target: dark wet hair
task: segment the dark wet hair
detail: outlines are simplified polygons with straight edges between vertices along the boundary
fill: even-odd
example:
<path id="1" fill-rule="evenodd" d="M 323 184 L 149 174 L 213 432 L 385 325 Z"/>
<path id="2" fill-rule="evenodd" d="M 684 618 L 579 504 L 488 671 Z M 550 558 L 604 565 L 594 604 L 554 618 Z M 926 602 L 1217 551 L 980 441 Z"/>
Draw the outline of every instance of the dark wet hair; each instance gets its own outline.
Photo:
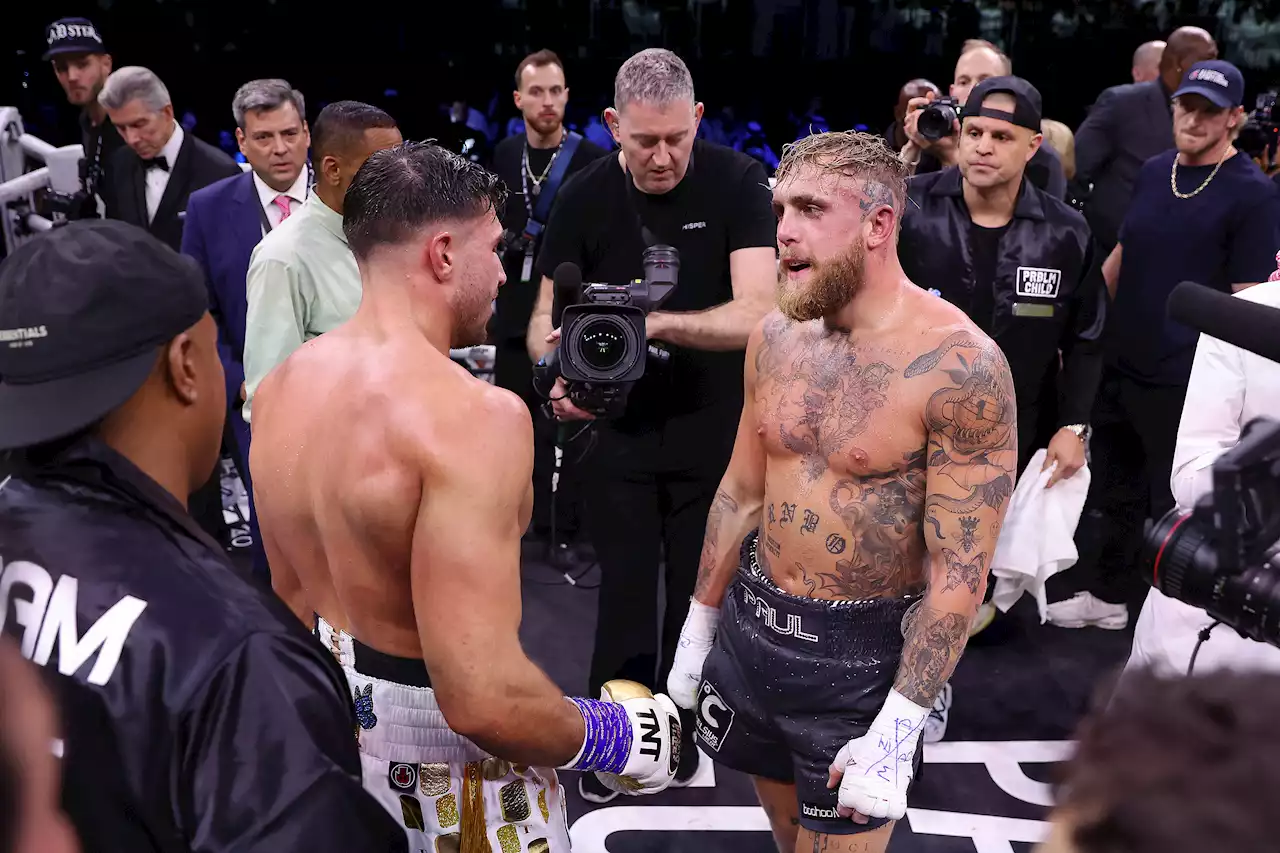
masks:
<path id="1" fill-rule="evenodd" d="M 408 142 L 373 153 L 358 171 L 344 198 L 343 230 L 351 250 L 357 259 L 364 260 L 379 246 L 401 244 L 428 224 L 448 220 L 466 220 L 481 216 L 490 211 L 500 212 L 507 196 L 506 187 L 498 177 L 480 166 L 436 144 Z"/>

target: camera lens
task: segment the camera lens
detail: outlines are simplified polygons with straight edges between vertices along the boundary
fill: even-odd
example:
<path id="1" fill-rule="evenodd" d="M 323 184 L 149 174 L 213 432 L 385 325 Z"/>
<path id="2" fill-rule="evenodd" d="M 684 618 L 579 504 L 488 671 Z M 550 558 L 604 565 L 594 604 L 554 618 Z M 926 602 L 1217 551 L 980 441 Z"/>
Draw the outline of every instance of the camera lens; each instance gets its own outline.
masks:
<path id="1" fill-rule="evenodd" d="M 930 141 L 935 142 L 951 135 L 957 116 L 955 109 L 947 104 L 929 104 L 922 110 L 918 119 L 917 129 L 921 136 Z"/>
<path id="2" fill-rule="evenodd" d="M 1206 611 L 1211 616 L 1253 639 L 1280 646 L 1280 559 L 1273 554 L 1262 565 L 1246 566 L 1237 575 L 1221 570 L 1213 537 L 1215 532 L 1210 524 L 1190 514 L 1174 510 L 1149 526 L 1144 539 L 1141 560 L 1143 569 L 1156 589 L 1173 598 Z"/>
<path id="3" fill-rule="evenodd" d="M 590 379 L 601 380 L 610 380 L 628 371 L 637 357 L 637 343 L 634 329 L 619 317 L 607 314 L 586 317 L 573 331 L 569 346 L 569 353 L 579 370 Z"/>
<path id="4" fill-rule="evenodd" d="M 580 346 L 584 361 L 596 370 L 605 371 L 613 369 L 622 359 L 626 351 L 626 342 L 622 335 L 612 328 L 597 328 L 582 335 Z"/>
<path id="5" fill-rule="evenodd" d="M 1217 568 L 1217 560 L 1211 537 L 1213 532 L 1187 512 L 1172 510 L 1163 517 L 1150 525 L 1144 538 L 1141 559 L 1143 574 L 1147 576 L 1154 587 L 1167 595 L 1198 607 L 1207 607 L 1215 596 L 1212 587 Z"/>

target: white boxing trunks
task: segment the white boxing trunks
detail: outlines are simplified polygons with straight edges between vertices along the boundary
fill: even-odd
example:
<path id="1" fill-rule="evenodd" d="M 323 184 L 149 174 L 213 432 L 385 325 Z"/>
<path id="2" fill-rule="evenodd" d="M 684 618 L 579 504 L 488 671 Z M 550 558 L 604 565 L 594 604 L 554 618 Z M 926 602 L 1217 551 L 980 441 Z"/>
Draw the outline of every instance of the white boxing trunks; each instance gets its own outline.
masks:
<path id="1" fill-rule="evenodd" d="M 570 849 L 564 793 L 554 769 L 520 767 L 492 756 L 449 728 L 429 686 L 429 682 L 423 663 L 379 654 L 318 617 L 316 634 L 339 662 L 351 687 L 359 726 L 355 733 L 361 756 L 364 787 L 404 826 L 412 853 L 567 853 Z"/>

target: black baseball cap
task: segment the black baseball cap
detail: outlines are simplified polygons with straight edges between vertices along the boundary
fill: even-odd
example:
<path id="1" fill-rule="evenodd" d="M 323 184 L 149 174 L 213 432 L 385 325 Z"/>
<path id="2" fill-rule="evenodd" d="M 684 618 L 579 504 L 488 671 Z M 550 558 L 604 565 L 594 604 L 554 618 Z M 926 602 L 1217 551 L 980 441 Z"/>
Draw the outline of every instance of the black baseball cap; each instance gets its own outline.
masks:
<path id="1" fill-rule="evenodd" d="M 195 260 L 179 254 L 141 228 L 115 220 L 83 220 L 60 227 L 25 242 L 0 265 L 0 451 L 25 447 L 65 437 L 93 424 L 129 399 L 147 380 L 165 344 L 198 322 L 209 308 L 203 273 Z"/>
<path id="2" fill-rule="evenodd" d="M 1042 111 L 1042 98 L 1037 88 L 1025 79 L 1014 76 L 989 77 L 975 85 L 970 91 L 963 113 L 963 117 L 982 116 L 1001 119 L 1031 130 L 1041 133 Z M 1012 113 L 983 106 L 983 102 L 988 96 L 997 93 L 1011 94 L 1015 101 L 1015 109 Z"/>
<path id="3" fill-rule="evenodd" d="M 56 55 L 69 53 L 92 54 L 107 53 L 103 41 L 95 26 L 88 19 L 80 17 L 70 17 L 57 20 L 46 28 L 47 51 L 42 55 L 42 61 L 47 61 Z"/>
<path id="4" fill-rule="evenodd" d="M 1172 97 L 1176 98 L 1188 94 L 1197 94 L 1203 96 L 1219 108 L 1229 109 L 1241 106 L 1244 100 L 1245 88 L 1243 76 L 1239 69 L 1231 63 L 1223 60 L 1208 60 L 1196 63 L 1185 74 L 1181 84 Z"/>

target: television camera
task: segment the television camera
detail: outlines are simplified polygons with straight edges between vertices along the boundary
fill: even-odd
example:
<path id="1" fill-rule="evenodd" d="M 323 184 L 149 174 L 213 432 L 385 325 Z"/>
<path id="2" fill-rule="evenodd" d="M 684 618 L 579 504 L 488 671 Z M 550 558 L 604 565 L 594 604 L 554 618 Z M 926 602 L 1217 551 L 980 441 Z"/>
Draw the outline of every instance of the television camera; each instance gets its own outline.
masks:
<path id="1" fill-rule="evenodd" d="M 1236 445 L 1216 460 L 1212 467 L 1212 490 L 1189 512 L 1176 508 L 1158 520 L 1147 520 L 1141 558 L 1143 571 L 1157 590 L 1204 611 L 1248 638 L 1280 647 L 1280 451 L 1280 421 L 1260 417 L 1246 424 Z M 1274 361 L 1280 361 L 1280 310 L 1234 298 L 1184 281 L 1169 298 L 1169 316 L 1204 333 Z"/>
<path id="2" fill-rule="evenodd" d="M 554 272 L 555 296 L 552 325 L 561 329 L 560 345 L 534 366 L 534 387 L 543 398 L 551 399 L 556 378 L 563 377 L 571 403 L 598 417 L 618 417 L 624 412 L 628 393 L 649 366 L 659 367 L 668 363 L 671 353 L 647 342 L 645 316 L 660 307 L 677 286 L 680 262 L 678 250 L 666 244 L 651 245 L 643 252 L 643 277 L 626 284 L 582 283 L 582 271 L 572 263 L 561 264 Z"/>

